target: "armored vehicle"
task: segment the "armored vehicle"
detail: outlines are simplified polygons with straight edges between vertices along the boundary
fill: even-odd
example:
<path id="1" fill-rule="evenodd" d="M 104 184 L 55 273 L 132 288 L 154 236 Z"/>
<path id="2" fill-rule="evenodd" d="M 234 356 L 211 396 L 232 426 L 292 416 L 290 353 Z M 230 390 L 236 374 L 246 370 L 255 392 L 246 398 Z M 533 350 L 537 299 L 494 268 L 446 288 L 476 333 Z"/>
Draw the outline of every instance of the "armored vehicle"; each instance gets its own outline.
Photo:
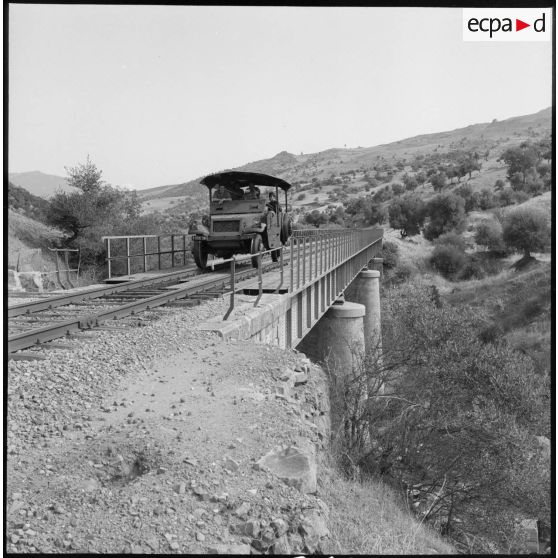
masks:
<path id="1" fill-rule="evenodd" d="M 277 261 L 279 254 L 279 248 L 287 242 L 292 232 L 291 220 L 288 212 L 287 193 L 292 186 L 284 180 L 261 173 L 233 171 L 228 171 L 207 176 L 199 182 L 208 188 L 209 198 L 209 219 L 202 222 L 196 221 L 191 224 L 188 233 L 193 235 L 192 251 L 197 267 L 205 269 L 210 254 L 216 257 L 229 258 L 234 254 L 253 254 L 252 263 L 257 268 L 258 258 L 254 255 L 264 250 L 272 250 L 271 257 L 273 261 Z M 279 189 L 284 193 L 284 206 L 280 202 Z"/>

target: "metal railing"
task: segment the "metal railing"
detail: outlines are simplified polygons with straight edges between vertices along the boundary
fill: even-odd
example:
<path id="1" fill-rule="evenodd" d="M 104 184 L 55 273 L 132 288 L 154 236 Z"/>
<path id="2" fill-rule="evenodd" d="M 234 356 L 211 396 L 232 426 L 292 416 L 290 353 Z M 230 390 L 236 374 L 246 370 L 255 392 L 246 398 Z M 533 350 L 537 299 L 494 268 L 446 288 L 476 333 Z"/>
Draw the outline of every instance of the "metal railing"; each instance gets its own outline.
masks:
<path id="1" fill-rule="evenodd" d="M 186 239 L 189 235 L 183 234 L 172 234 L 170 235 L 148 235 L 126 236 L 106 236 L 101 239 L 106 242 L 106 257 L 109 280 L 113 275 L 113 263 L 125 262 L 125 273 L 118 273 L 122 275 L 129 275 L 133 273 L 172 268 L 178 265 L 185 265 L 189 249 Z M 122 250 L 124 254 L 113 255 L 114 250 Z M 164 257 L 170 255 L 170 262 Z M 175 239 L 182 239 L 178 243 Z"/>
<path id="2" fill-rule="evenodd" d="M 382 229 L 345 229 L 341 230 L 303 230 L 293 231 L 288 244 L 273 250 L 260 251 L 258 255 L 235 256 L 222 262 L 230 262 L 230 305 L 223 319 L 227 320 L 234 308 L 236 290 L 236 264 L 254 258 L 258 258 L 258 295 L 254 303 L 254 308 L 258 304 L 263 293 L 262 262 L 263 255 L 279 250 L 280 282 L 273 292 L 278 293 L 283 286 L 284 280 L 284 269 L 287 262 L 289 266 L 289 273 L 288 292 L 293 293 L 302 290 L 309 284 L 326 275 L 349 260 L 363 254 L 372 245 L 382 240 L 383 234 Z M 367 262 L 367 258 L 361 258 L 356 267 L 364 267 Z M 351 281 L 352 277 L 347 274 L 344 281 L 345 287 Z M 374 256 L 370 254 L 368 260 Z M 355 274 L 359 271 L 355 268 Z"/>

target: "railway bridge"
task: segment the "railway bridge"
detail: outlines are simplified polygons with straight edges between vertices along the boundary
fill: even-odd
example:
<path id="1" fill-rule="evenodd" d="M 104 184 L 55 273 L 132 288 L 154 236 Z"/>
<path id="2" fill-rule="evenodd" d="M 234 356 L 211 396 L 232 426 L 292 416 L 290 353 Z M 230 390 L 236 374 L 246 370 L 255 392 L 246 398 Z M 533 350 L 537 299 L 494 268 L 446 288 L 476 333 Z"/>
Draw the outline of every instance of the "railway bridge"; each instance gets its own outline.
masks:
<path id="1" fill-rule="evenodd" d="M 190 305 L 196 297 L 224 296 L 229 298 L 229 308 L 225 314 L 201 325 L 204 329 L 215 331 L 225 339 L 251 339 L 288 348 L 298 348 L 320 361 L 326 349 L 342 362 L 349 358 L 348 346 L 370 344 L 379 338 L 379 283 L 383 229 L 312 230 L 297 230 L 280 250 L 279 261 L 273 264 L 267 252 L 211 262 L 214 272 L 204 273 L 188 265 L 186 237 L 175 235 L 165 238 L 152 236 L 130 237 L 106 237 L 109 277 L 106 284 L 32 302 L 11 306 L 8 310 L 10 330 L 8 345 L 10 354 L 32 347 L 56 347 L 49 341 L 91 329 L 107 327 L 106 322 L 135 315 L 143 310 L 170 303 Z"/>

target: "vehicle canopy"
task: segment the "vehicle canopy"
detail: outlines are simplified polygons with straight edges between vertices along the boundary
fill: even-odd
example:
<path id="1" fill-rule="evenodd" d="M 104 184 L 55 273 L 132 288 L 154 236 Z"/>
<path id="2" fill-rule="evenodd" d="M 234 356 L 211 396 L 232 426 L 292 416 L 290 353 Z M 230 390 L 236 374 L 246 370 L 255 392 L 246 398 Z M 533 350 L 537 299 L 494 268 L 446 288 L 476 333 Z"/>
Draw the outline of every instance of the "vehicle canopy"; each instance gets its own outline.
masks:
<path id="1" fill-rule="evenodd" d="M 262 186 L 278 187 L 285 191 L 285 192 L 291 188 L 290 184 L 282 179 L 261 173 L 237 171 L 228 171 L 209 175 L 199 182 L 211 189 L 217 185 L 232 186 L 238 186 L 243 187 L 252 184 Z"/>

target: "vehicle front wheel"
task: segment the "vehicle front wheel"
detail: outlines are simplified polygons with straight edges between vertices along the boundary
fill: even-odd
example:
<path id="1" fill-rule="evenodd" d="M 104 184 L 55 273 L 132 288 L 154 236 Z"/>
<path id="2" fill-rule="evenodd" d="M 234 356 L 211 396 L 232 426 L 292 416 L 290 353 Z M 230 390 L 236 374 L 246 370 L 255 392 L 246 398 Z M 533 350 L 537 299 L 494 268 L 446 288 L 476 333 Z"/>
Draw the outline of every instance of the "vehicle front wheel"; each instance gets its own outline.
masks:
<path id="1" fill-rule="evenodd" d="M 258 256 L 254 255 L 264 250 L 263 241 L 261 235 L 257 234 L 253 238 L 251 244 L 251 254 L 253 254 L 252 261 L 252 265 L 254 268 L 258 268 Z"/>
<path id="2" fill-rule="evenodd" d="M 208 256 L 208 252 L 207 243 L 202 240 L 194 240 L 193 242 L 192 253 L 197 267 L 203 270 L 206 268 L 207 264 Z"/>
<path id="3" fill-rule="evenodd" d="M 285 245 L 292 233 L 292 222 L 289 215 L 284 215 L 283 220 L 281 227 L 280 234 L 280 239 L 283 245 Z"/>

